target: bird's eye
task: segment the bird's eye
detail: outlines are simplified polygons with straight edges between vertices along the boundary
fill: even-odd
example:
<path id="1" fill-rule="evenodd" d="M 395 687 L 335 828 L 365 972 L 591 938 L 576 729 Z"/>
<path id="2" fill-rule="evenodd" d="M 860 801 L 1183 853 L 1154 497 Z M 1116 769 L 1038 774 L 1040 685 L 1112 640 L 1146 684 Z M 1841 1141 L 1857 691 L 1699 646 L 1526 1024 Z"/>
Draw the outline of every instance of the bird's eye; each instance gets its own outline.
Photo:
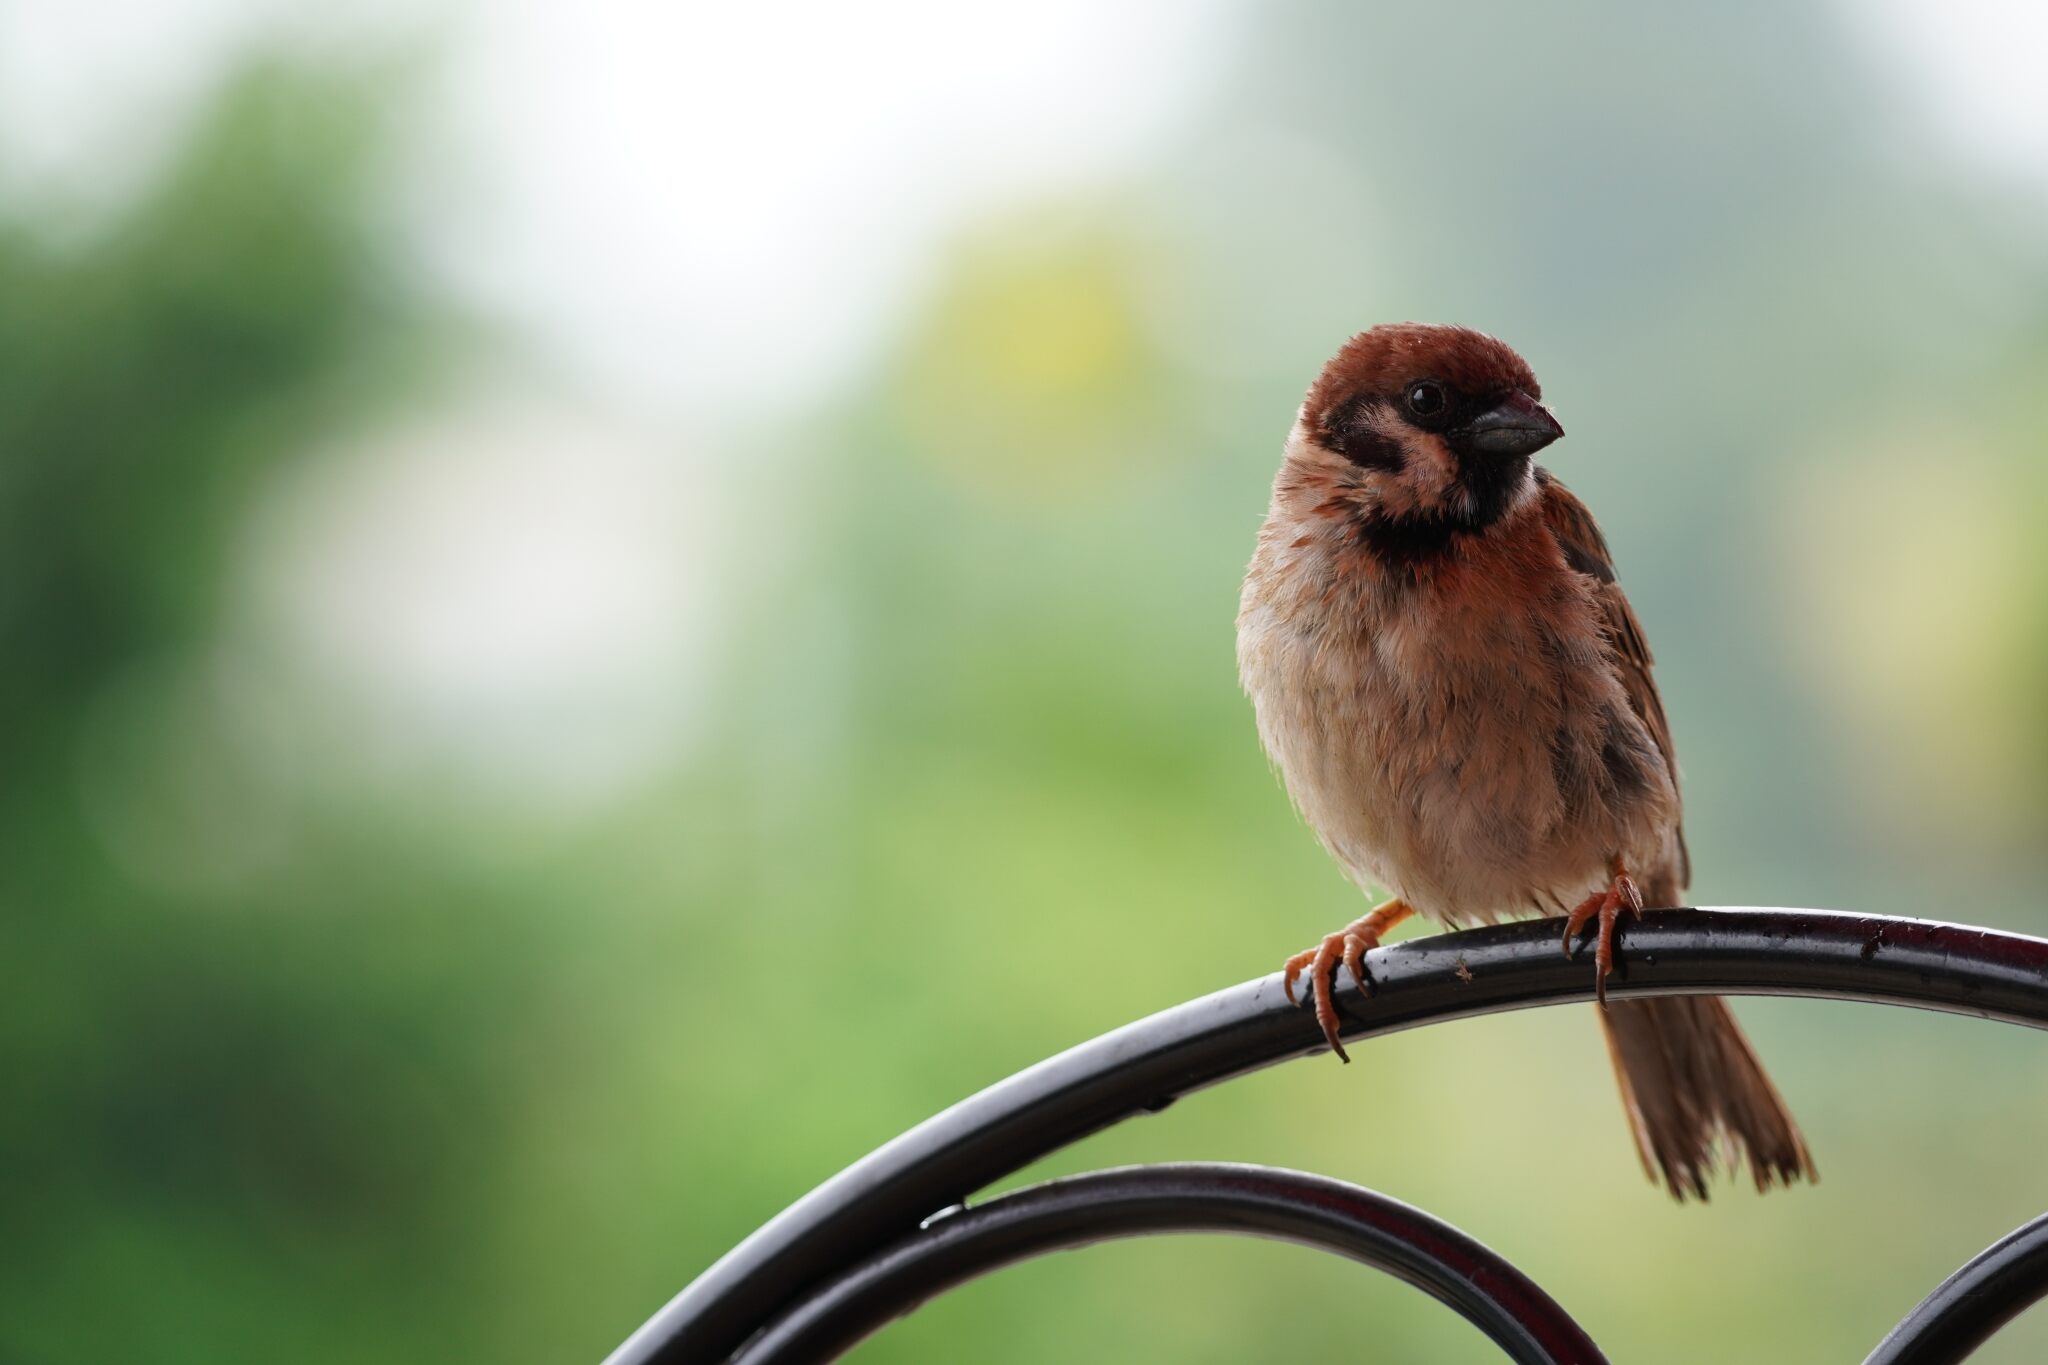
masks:
<path id="1" fill-rule="evenodd" d="M 1445 394 L 1441 385 L 1429 380 L 1410 385 L 1405 394 L 1405 403 L 1411 413 L 1420 417 L 1429 417 L 1439 414 L 1445 408 Z"/>

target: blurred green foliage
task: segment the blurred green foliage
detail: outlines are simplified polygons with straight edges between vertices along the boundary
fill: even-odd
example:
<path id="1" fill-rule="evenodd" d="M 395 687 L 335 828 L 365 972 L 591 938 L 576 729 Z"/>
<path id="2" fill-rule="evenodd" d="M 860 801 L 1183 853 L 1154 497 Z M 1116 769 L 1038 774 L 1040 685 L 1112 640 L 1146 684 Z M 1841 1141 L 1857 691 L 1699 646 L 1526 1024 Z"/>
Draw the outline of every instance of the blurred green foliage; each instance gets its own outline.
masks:
<path id="1" fill-rule="evenodd" d="M 2033 216 L 1907 152 L 1893 112 L 1828 9 L 1748 3 L 1680 12 L 1580 0 L 1565 5 L 1248 10 L 1232 75 L 1182 141 L 1126 183 L 971 226 L 857 392 L 757 429 L 735 505 L 773 508 L 772 572 L 726 580 L 738 626 L 714 661 L 696 747 L 659 784 L 553 832 L 352 783 L 348 737 L 301 725 L 285 668 L 238 643 L 228 614 L 249 523 L 283 468 L 434 394 L 458 330 L 394 248 L 381 213 L 394 119 L 359 79 L 265 65 L 236 77 L 158 179 L 104 225 L 58 233 L 17 205 L 0 240 L 1 937 L 2 1357 L 11 1360 L 594 1360 L 700 1268 L 813 1183 L 930 1112 L 1061 1046 L 1275 964 L 1358 903 L 1285 807 L 1235 689 L 1229 621 L 1283 431 L 1306 379 L 1351 329 L 1403 315 L 1482 324 L 1528 353 L 1572 433 L 1553 463 L 1601 515 L 1654 640 L 1686 770 L 1702 900 L 1831 905 L 2048 928 L 2037 893 L 2048 795 L 2048 558 L 2040 551 L 2048 274 Z M 1173 1157 L 1273 1161 L 1362 1181 L 1445 1215 L 1523 1264 L 1621 1360 L 1856 1359 L 1943 1273 L 2048 1202 L 2040 1042 L 2007 1029 L 1851 1007 L 1761 1001 L 1743 1006 L 1826 1174 L 1819 1189 L 1673 1209 L 1637 1173 L 1590 1017 L 1550 1010 L 1385 1039 L 1347 1068 L 1302 1064 L 1252 1078 L 1085 1143 L 1032 1174 Z M 861 1349 L 859 1360 L 1491 1358 L 1473 1332 L 1404 1289 L 1284 1247 L 1175 1243 L 1109 1247 L 1013 1272 L 935 1305 Z M 2048 1330 L 2028 1320 L 1982 1358 L 2034 1359 Z"/>
<path id="2" fill-rule="evenodd" d="M 215 627 L 243 524 L 267 475 L 401 391 L 432 330 L 369 225 L 381 130 L 357 80 L 262 63 L 223 88 L 175 160 L 114 219 L 82 234 L 46 233 L 18 214 L 0 247 L 0 641 L 6 726 L 0 728 L 0 956 L 8 965 L 0 1061 L 11 1099 L 0 1111 L 0 1155 L 9 1183 L 0 1355 L 19 1360 L 361 1359 L 391 1350 L 491 1355 L 488 1312 L 449 1313 L 445 1271 L 474 1235 L 454 1231 L 486 1205 L 463 1133 L 498 1095 L 477 1016 L 488 1002 L 422 972 L 423 958 L 380 950 L 380 936 L 430 940 L 448 925 L 428 909 L 450 896 L 436 856 L 351 833 L 352 819 L 290 808 L 312 797 L 269 768 L 217 654 Z M 245 855 L 281 819 L 304 835 L 288 855 L 246 866 Z"/>

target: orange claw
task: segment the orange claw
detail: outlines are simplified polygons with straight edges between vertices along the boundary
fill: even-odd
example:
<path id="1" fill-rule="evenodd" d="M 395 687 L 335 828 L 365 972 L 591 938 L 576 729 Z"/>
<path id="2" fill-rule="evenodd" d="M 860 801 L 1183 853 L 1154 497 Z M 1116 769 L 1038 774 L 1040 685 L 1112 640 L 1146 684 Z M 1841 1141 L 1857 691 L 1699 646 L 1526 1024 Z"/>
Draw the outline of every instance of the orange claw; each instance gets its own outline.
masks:
<path id="1" fill-rule="evenodd" d="M 1310 973 L 1316 1018 L 1332 1050 L 1346 1064 L 1349 1058 L 1339 1039 L 1339 1020 L 1333 998 L 1333 975 L 1339 962 L 1350 971 L 1361 992 L 1369 994 L 1371 987 L 1362 962 L 1365 953 L 1378 946 L 1383 935 L 1415 913 L 1406 903 L 1394 898 L 1343 929 L 1325 936 L 1319 945 L 1291 956 L 1284 965 L 1283 988 L 1290 1002 L 1296 1003 L 1295 986 L 1305 967 Z"/>
<path id="2" fill-rule="evenodd" d="M 1605 1008 L 1605 982 L 1612 969 L 1614 953 L 1613 938 L 1615 927 L 1623 910 L 1639 916 L 1643 909 L 1643 898 L 1621 859 L 1617 855 L 1609 861 L 1611 878 L 1608 884 L 1590 895 L 1571 911 L 1566 920 L 1563 936 L 1563 949 L 1567 958 L 1572 955 L 1575 941 L 1585 925 L 1597 915 L 1599 923 L 1595 954 L 1596 976 L 1596 999 Z"/>

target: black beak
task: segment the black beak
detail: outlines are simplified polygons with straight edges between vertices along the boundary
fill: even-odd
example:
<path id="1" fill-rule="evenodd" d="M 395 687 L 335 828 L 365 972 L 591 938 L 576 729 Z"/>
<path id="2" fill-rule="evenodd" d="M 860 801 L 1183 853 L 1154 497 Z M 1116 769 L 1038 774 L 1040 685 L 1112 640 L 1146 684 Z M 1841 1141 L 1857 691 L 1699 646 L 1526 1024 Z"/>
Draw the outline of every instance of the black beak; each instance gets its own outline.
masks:
<path id="1" fill-rule="evenodd" d="M 1548 410 L 1520 390 L 1512 393 L 1495 407 L 1477 417 L 1457 433 L 1463 446 L 1478 453 L 1506 456 L 1530 456 L 1564 435 L 1564 429 Z"/>

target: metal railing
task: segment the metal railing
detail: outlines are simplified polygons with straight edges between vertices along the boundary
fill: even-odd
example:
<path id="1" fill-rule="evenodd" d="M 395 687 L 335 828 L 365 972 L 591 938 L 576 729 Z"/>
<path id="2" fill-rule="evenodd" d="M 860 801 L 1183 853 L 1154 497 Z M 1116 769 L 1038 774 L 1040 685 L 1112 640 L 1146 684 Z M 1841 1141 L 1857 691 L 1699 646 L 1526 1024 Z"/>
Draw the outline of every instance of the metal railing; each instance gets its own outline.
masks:
<path id="1" fill-rule="evenodd" d="M 718 1260 L 611 1354 L 605 1365 L 697 1365 L 827 1360 L 921 1302 L 979 1275 L 1036 1255 L 1113 1238 L 1172 1232 L 1220 1231 L 1285 1239 L 1340 1253 L 1398 1276 L 1449 1303 L 1519 1362 L 1589 1365 L 1606 1359 L 1563 1310 L 1516 1268 L 1454 1228 L 1383 1195 L 1318 1176 L 1251 1166 L 1164 1165 L 1091 1173 L 1028 1188 L 967 1208 L 974 1192 L 1087 1135 L 1238 1075 L 1327 1050 L 1311 1014 L 1286 1000 L 1278 973 L 1162 1011 L 1033 1066 L 932 1117 L 822 1184 Z M 1719 909 L 1655 911 L 1625 925 L 1609 994 L 1618 1000 L 1668 994 L 1784 995 L 1905 1005 L 2048 1028 L 2048 941 L 1961 925 L 1805 910 Z M 1369 999 L 1344 975 L 1337 996 L 1346 1040 L 1512 1009 L 1592 1000 L 1591 965 L 1558 952 L 1558 921 L 1540 919 L 1415 939 L 1368 954 Z M 1959 1360 L 2048 1290 L 2048 1217 L 2021 1228 L 1952 1275 L 1880 1343 L 1865 1365 L 1932 1365 Z"/>

